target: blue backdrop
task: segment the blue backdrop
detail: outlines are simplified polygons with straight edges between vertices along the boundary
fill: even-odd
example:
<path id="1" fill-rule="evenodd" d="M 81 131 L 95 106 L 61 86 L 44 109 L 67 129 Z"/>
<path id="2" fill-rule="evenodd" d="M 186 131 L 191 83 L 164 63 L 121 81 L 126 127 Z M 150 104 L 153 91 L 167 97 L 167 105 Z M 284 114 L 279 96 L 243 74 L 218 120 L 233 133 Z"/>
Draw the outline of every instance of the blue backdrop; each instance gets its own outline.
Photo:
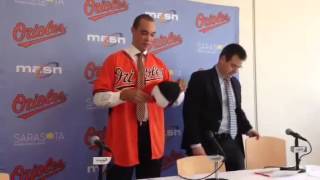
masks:
<path id="1" fill-rule="evenodd" d="M 96 77 L 106 56 L 115 51 L 129 46 L 131 42 L 130 26 L 135 16 L 145 12 L 155 18 L 157 26 L 157 36 L 151 50 L 164 60 L 171 70 L 174 80 L 179 78 L 187 80 L 193 71 L 210 68 L 214 65 L 223 46 L 232 42 L 238 42 L 238 8 L 197 3 L 184 0 L 45 0 L 1 0 L 0 5 L 0 40 L 0 92 L 1 96 L 0 107 L 0 169 L 11 174 L 11 180 L 40 179 L 96 179 L 98 168 L 92 165 L 92 157 L 97 155 L 97 149 L 89 145 L 88 138 L 94 135 L 103 136 L 106 123 L 107 112 L 94 106 L 92 102 L 92 82 Z M 163 176 L 176 174 L 175 160 L 185 155 L 180 148 L 180 141 L 183 127 L 181 113 L 182 107 L 168 109 L 166 113 L 166 152 L 163 165 Z"/>

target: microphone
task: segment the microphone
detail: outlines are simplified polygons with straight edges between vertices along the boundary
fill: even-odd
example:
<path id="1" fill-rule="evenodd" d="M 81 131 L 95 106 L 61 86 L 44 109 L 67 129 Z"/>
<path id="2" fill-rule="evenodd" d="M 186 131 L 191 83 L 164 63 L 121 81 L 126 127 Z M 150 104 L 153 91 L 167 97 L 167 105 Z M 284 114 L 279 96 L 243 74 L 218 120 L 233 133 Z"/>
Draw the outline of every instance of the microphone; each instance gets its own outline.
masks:
<path id="1" fill-rule="evenodd" d="M 287 129 L 286 129 L 285 133 L 288 135 L 290 135 L 296 138 L 300 139 L 304 141 L 307 141 L 307 139 L 306 139 L 296 132 L 295 132 L 289 128 Z"/>
<path id="2" fill-rule="evenodd" d="M 96 145 L 101 149 L 103 149 L 109 152 L 111 152 L 111 149 L 106 146 L 100 139 L 98 136 L 92 136 L 90 139 L 90 144 L 92 145 Z"/>
<path id="3" fill-rule="evenodd" d="M 226 180 L 228 179 L 220 178 L 218 176 L 218 171 L 223 165 L 223 164 L 225 161 L 226 156 L 224 151 L 220 144 L 215 137 L 213 132 L 210 130 L 206 132 L 206 136 L 208 139 L 210 143 L 215 144 L 219 151 L 220 151 L 222 155 L 223 156 L 219 155 L 217 157 L 213 157 L 207 156 L 211 159 L 215 161 L 216 161 L 215 165 L 215 169 L 214 171 L 210 176 L 214 173 L 215 173 L 215 178 L 207 178 L 208 176 L 202 179 L 213 180 Z M 219 160 L 221 163 L 221 164 L 218 168 L 218 165 L 216 163 L 218 163 Z"/>
<path id="4" fill-rule="evenodd" d="M 222 154 L 223 158 L 227 157 L 226 156 L 224 151 L 220 144 L 215 137 L 213 132 L 210 130 L 208 131 L 207 132 L 207 138 L 212 141 L 213 141 L 213 142 L 218 148 L 218 149 Z"/>

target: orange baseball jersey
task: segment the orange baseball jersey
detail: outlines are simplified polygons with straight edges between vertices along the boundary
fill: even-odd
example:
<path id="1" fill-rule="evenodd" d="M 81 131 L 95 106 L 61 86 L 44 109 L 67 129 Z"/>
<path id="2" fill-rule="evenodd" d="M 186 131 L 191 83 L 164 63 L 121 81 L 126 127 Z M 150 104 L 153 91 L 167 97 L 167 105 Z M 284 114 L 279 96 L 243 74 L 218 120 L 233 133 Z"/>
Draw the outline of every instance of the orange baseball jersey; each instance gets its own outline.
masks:
<path id="1" fill-rule="evenodd" d="M 127 167 L 139 164 L 138 153 L 138 122 L 136 116 L 136 104 L 131 102 L 126 102 L 112 108 L 109 118 L 105 140 L 106 144 L 112 149 L 112 156 L 115 164 Z M 108 57 L 105 61 L 97 79 L 94 85 L 94 93 L 97 92 L 109 91 L 116 92 L 128 88 L 135 88 L 137 84 L 137 76 L 138 72 L 135 64 L 128 54 L 124 51 L 118 51 Z M 154 102 L 147 103 L 149 119 L 149 126 L 151 143 L 152 159 L 158 159 L 162 157 L 164 153 L 165 130 L 164 123 L 164 110 Z M 169 71 L 163 62 L 154 55 L 149 53 L 146 57 L 144 65 L 145 65 L 145 75 L 146 85 L 156 84 L 162 81 L 169 80 L 170 78 Z"/>

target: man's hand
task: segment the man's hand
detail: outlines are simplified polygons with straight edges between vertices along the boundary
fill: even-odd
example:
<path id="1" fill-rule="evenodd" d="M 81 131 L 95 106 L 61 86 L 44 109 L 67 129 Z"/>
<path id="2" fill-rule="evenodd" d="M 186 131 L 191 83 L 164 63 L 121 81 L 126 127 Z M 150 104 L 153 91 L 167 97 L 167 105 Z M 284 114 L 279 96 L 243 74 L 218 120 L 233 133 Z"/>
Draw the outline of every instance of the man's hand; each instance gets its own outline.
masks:
<path id="1" fill-rule="evenodd" d="M 256 137 L 257 141 L 260 137 L 260 134 L 256 131 L 252 129 L 248 131 L 246 135 L 250 137 Z"/>
<path id="2" fill-rule="evenodd" d="M 144 103 L 152 100 L 152 97 L 150 95 L 139 89 L 133 88 L 129 89 L 126 89 L 122 91 L 121 91 L 120 95 L 120 99 L 125 101 L 129 101 L 135 103 Z"/>
<path id="3" fill-rule="evenodd" d="M 202 146 L 198 146 L 200 147 L 193 147 L 192 150 L 192 154 L 195 155 L 206 155 L 206 153 Z"/>
<path id="4" fill-rule="evenodd" d="M 177 81 L 179 85 L 181 91 L 185 91 L 186 89 L 186 85 L 187 87 L 186 82 L 186 81 L 182 79 L 178 79 Z"/>

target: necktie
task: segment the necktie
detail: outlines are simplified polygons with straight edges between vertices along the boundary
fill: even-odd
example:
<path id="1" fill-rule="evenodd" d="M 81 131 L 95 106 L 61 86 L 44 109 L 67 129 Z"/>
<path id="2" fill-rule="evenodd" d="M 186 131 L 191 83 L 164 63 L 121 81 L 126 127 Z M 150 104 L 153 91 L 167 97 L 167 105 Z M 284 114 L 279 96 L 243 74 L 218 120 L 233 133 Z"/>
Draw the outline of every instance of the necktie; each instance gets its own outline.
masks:
<path id="1" fill-rule="evenodd" d="M 236 139 L 235 138 L 237 134 L 237 119 L 235 111 L 235 101 L 234 101 L 230 79 L 224 79 L 225 90 L 227 98 L 228 115 L 229 124 L 229 128 L 230 134 L 232 138 L 232 139 Z"/>
<path id="2" fill-rule="evenodd" d="M 144 54 L 141 53 L 137 54 L 138 58 L 137 65 L 138 69 L 138 73 L 137 88 L 139 89 L 143 89 L 145 86 L 145 70 L 143 62 L 143 55 Z M 144 119 L 145 113 L 145 103 L 137 103 L 136 110 L 137 119 L 141 124 Z"/>

